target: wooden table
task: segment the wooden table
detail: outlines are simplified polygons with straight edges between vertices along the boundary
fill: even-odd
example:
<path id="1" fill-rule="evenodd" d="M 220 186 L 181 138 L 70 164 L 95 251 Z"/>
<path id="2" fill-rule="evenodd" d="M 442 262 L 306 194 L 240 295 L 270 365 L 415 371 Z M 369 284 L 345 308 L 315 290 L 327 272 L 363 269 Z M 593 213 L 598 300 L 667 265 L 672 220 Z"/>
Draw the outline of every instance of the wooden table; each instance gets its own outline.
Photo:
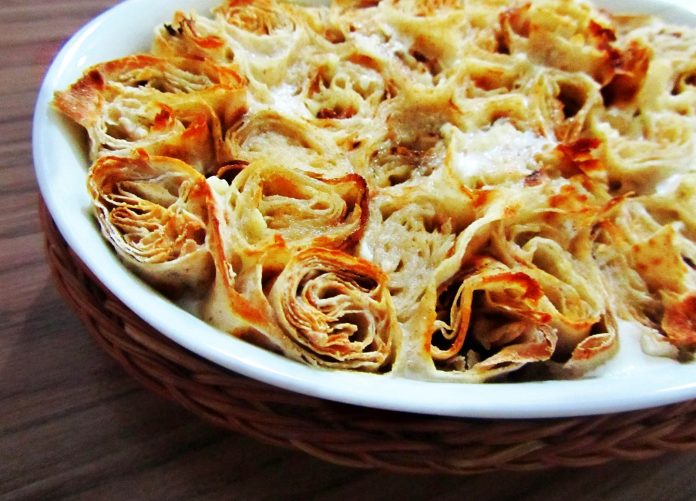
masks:
<path id="1" fill-rule="evenodd" d="M 324 463 L 301 453 L 262 445 L 249 438 L 215 429 L 187 412 L 143 390 L 97 348 L 54 290 L 44 258 L 37 213 L 37 190 L 32 167 L 30 124 L 37 88 L 50 61 L 65 39 L 87 20 L 113 4 L 115 0 L 2 0 L 0 7 L 0 199 L 0 489 L 1 499 L 40 499 L 52 497 L 164 499 L 177 498 L 234 499 L 307 498 L 332 499 L 356 496 L 372 499 L 408 498 L 471 499 L 556 499 L 696 499 L 696 454 L 673 454 L 642 463 L 616 463 L 588 469 L 525 473 L 493 474 L 462 478 L 438 476 L 413 477 L 347 468 Z"/>

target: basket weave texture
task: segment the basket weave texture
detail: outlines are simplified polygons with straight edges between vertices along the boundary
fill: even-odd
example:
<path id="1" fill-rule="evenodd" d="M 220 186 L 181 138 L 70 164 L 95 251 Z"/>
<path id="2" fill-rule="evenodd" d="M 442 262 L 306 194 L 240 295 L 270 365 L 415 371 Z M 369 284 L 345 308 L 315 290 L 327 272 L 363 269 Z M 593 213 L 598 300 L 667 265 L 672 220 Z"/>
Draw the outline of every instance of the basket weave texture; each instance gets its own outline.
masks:
<path id="1" fill-rule="evenodd" d="M 696 400 L 675 405 L 633 412 L 587 417 L 535 420 L 500 420 L 449 418 L 384 411 L 331 402 L 290 392 L 233 373 L 187 351 L 150 327 L 112 295 L 91 273 L 66 244 L 41 201 L 40 212 L 46 239 L 47 258 L 57 287 L 99 345 L 145 387 L 214 424 L 277 446 L 297 449 L 332 463 L 363 468 L 378 468 L 395 472 L 469 474 L 500 470 L 535 470 L 559 466 L 580 467 L 602 464 L 616 459 L 639 460 L 655 457 L 669 451 L 696 450 Z"/>

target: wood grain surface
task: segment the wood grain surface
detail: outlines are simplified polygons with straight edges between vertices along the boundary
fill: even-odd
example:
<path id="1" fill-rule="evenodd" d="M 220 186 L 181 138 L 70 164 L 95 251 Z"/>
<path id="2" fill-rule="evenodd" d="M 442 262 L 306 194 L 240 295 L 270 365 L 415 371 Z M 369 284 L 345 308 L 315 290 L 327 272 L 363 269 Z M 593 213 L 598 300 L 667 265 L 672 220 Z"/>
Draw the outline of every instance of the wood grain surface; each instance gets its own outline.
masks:
<path id="1" fill-rule="evenodd" d="M 30 124 L 37 88 L 50 61 L 63 42 L 82 24 L 113 4 L 114 0 L 1 0 L 0 5 L 0 193 L 0 485 L 0 499 L 39 499 L 62 498 L 105 499 L 437 499 L 647 499 L 696 500 L 696 454 L 670 454 L 658 459 L 636 463 L 616 463 L 594 468 L 527 473 L 500 473 L 469 477 L 408 476 L 334 466 L 300 453 L 260 444 L 249 438 L 216 429 L 183 410 L 143 390 L 97 348 L 53 288 L 46 265 L 36 209 L 38 195 L 32 168 Z"/>

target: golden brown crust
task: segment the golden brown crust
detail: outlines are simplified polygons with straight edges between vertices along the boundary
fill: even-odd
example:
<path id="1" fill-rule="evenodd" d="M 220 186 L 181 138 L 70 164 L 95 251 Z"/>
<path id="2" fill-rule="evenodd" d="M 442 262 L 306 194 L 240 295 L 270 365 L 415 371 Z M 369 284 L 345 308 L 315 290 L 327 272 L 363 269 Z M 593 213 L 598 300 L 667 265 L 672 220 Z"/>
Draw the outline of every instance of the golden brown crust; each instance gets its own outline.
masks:
<path id="1" fill-rule="evenodd" d="M 215 66 L 207 62 L 178 57 L 164 59 L 146 55 L 135 55 L 97 65 L 89 69 L 82 78 L 65 91 L 57 93 L 54 102 L 56 107 L 87 130 L 90 140 L 92 161 L 104 155 L 127 155 L 138 148 L 155 155 L 169 156 L 183 160 L 204 173 L 209 173 L 226 160 L 223 142 L 223 127 L 245 108 L 244 80 L 230 69 Z"/>
<path id="2" fill-rule="evenodd" d="M 673 304 L 669 304 L 663 317 L 661 325 L 670 341 L 673 344 L 678 348 L 684 350 L 693 350 L 696 346 L 696 296 L 689 295 Z"/>

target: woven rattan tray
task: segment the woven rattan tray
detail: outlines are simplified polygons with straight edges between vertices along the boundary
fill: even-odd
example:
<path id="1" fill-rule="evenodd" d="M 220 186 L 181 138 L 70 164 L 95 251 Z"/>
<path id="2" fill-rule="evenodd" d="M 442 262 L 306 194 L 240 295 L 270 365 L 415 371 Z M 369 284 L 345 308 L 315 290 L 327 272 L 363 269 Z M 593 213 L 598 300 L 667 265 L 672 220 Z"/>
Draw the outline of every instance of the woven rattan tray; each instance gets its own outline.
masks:
<path id="1" fill-rule="evenodd" d="M 561 466 L 578 467 L 596 465 L 616 459 L 640 460 L 657 456 L 666 452 L 696 449 L 696 400 L 666 407 L 635 412 L 589 417 L 537 420 L 495 420 L 448 418 L 383 411 L 335 403 L 291 393 L 233 373 L 187 351 L 151 328 L 104 288 L 67 246 L 41 202 L 40 210 L 46 241 L 48 259 L 57 287 L 101 347 L 147 388 L 179 404 L 215 425 L 248 435 L 270 444 L 298 449 L 324 460 L 353 467 L 380 468 L 397 472 L 470 474 L 500 469 L 529 470 Z"/>

